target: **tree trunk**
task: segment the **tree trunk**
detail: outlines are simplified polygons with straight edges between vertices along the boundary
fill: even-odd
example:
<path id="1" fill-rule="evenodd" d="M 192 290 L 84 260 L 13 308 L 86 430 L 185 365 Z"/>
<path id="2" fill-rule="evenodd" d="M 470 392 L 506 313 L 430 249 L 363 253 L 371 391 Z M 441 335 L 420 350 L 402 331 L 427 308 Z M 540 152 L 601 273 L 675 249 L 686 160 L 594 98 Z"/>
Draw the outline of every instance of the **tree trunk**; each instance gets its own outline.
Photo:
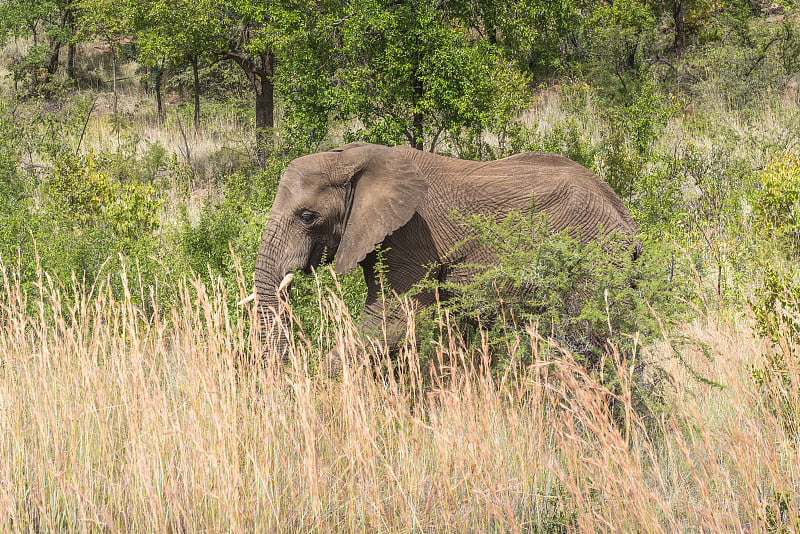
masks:
<path id="1" fill-rule="evenodd" d="M 56 72 L 58 68 L 61 46 L 61 42 L 55 38 L 53 38 L 50 43 L 50 50 L 48 62 L 47 64 L 44 78 L 38 81 L 45 85 L 41 87 L 43 96 L 48 99 L 53 96 L 52 88 L 49 84 Z"/>
<path id="2" fill-rule="evenodd" d="M 200 128 L 200 86 L 199 77 L 198 56 L 191 56 L 190 61 L 193 73 L 194 89 L 194 127 L 196 132 L 199 132 Z"/>
<path id="3" fill-rule="evenodd" d="M 675 27 L 674 44 L 676 55 L 680 56 L 684 50 L 685 30 L 685 25 L 683 15 L 683 0 L 673 0 L 673 15 Z"/>
<path id="4" fill-rule="evenodd" d="M 413 140 L 411 140 L 411 146 L 418 150 L 424 150 L 423 127 L 424 119 L 424 115 L 421 113 L 414 113 L 412 121 L 412 130 Z"/>
<path id="5" fill-rule="evenodd" d="M 67 68 L 68 76 L 74 80 L 76 76 L 75 58 L 76 56 L 76 44 L 72 42 L 68 44 L 67 63 Z"/>
<path id="6" fill-rule="evenodd" d="M 165 119 L 165 114 L 163 106 L 163 102 L 161 90 L 162 85 L 163 71 L 161 67 L 157 66 L 153 69 L 155 91 L 157 108 L 157 114 L 159 122 L 163 123 Z"/>
<path id="7" fill-rule="evenodd" d="M 243 70 L 250 83 L 255 96 L 255 123 L 256 157 L 260 165 L 265 163 L 266 156 L 266 150 L 271 131 L 274 127 L 274 84 L 273 80 L 276 64 L 276 58 L 270 49 L 254 55 L 250 55 L 238 50 L 229 50 L 225 56 L 236 62 Z"/>
<path id="8" fill-rule="evenodd" d="M 75 79 L 76 73 L 75 67 L 76 45 L 74 41 L 75 37 L 75 17 L 72 9 L 68 9 L 65 15 L 66 26 L 69 30 L 70 34 L 70 38 L 67 51 L 67 73 L 70 79 Z"/>
<path id="9" fill-rule="evenodd" d="M 54 37 L 50 44 L 50 53 L 47 67 L 46 68 L 49 80 L 56 72 L 58 68 L 60 56 L 60 52 L 62 44 L 61 41 Z"/>
<path id="10" fill-rule="evenodd" d="M 113 114 L 115 121 L 117 117 L 118 102 L 117 85 L 116 60 L 116 50 L 113 43 L 109 38 L 109 42 L 111 50 L 112 67 L 113 89 Z"/>
<path id="11" fill-rule="evenodd" d="M 256 153 L 258 161 L 263 164 L 265 162 L 267 145 L 271 132 L 274 127 L 274 85 L 273 78 L 275 66 L 275 58 L 270 50 L 261 54 L 262 67 L 253 79 L 256 102 Z"/>

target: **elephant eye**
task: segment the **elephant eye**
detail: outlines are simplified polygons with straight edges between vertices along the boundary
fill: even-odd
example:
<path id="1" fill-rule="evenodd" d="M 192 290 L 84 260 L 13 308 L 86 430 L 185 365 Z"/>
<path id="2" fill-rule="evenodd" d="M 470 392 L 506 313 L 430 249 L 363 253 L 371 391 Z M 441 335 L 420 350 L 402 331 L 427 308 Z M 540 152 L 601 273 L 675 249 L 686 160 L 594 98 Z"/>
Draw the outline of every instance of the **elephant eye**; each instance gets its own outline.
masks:
<path id="1" fill-rule="evenodd" d="M 299 217 L 304 224 L 310 224 L 316 221 L 320 216 L 318 213 L 309 210 L 305 210 L 300 213 Z"/>

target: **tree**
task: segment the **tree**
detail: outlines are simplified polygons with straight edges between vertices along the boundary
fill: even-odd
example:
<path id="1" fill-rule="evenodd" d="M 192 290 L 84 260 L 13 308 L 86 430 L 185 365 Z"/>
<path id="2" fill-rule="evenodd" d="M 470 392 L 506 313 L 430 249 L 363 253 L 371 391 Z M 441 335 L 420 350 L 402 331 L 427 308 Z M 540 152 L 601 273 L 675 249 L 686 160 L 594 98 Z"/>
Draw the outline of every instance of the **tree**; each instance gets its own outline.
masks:
<path id="1" fill-rule="evenodd" d="M 248 0 L 227 0 L 222 7 L 217 28 L 220 43 L 225 44 L 216 51 L 222 58 L 234 61 L 243 71 L 250 83 L 255 100 L 256 153 L 259 161 L 263 161 L 267 139 L 270 131 L 274 128 L 275 90 L 273 78 L 275 74 L 277 59 L 274 51 L 277 34 L 279 29 L 275 24 L 281 7 L 279 2 L 252 2 Z"/>
<path id="2" fill-rule="evenodd" d="M 128 25 L 131 32 L 136 35 L 140 51 L 140 60 L 153 71 L 159 118 L 163 119 L 164 115 L 161 94 L 161 84 L 164 68 L 168 64 L 176 66 L 187 63 L 192 67 L 193 75 L 194 121 L 195 131 L 200 129 L 200 95 L 199 62 L 202 56 L 213 52 L 224 46 L 216 34 L 216 23 L 218 18 L 215 14 L 216 4 L 205 0 L 199 2 L 190 2 L 186 0 L 144 0 L 133 4 Z"/>
<path id="3" fill-rule="evenodd" d="M 256 155 L 263 162 L 268 137 L 275 124 L 275 85 L 278 74 L 280 53 L 304 55 L 302 47 L 308 45 L 308 40 L 292 37 L 302 33 L 301 27 L 309 28 L 317 10 L 317 3 L 286 0 L 267 2 L 263 0 L 201 0 L 200 5 L 183 0 L 170 1 L 160 0 L 145 0 L 138 3 L 133 26 L 142 50 L 143 60 L 152 68 L 158 68 L 166 63 L 188 61 L 193 69 L 196 127 L 199 122 L 199 87 L 198 62 L 203 55 L 211 61 L 233 61 L 241 68 L 250 84 L 255 106 Z M 286 64 L 295 68 L 308 70 L 314 66 L 287 58 Z M 289 82 L 292 76 L 284 76 Z"/>
<path id="4" fill-rule="evenodd" d="M 523 41 L 521 28 L 511 23 L 510 17 L 498 15 L 534 4 L 519 2 L 501 2 L 499 7 L 489 9 L 490 3 L 447 2 L 424 0 L 353 0 L 340 17 L 340 26 L 331 31 L 339 47 L 339 67 L 335 76 L 344 104 L 343 112 L 360 120 L 364 127 L 363 136 L 376 142 L 395 143 L 404 140 L 417 149 L 435 149 L 442 133 L 457 135 L 465 128 L 481 129 L 506 123 L 525 104 L 527 79 L 508 52 Z"/>
<path id="5" fill-rule="evenodd" d="M 501 1 L 483 0 L 461 0 L 456 2 L 448 2 L 448 10 L 457 13 L 466 21 L 467 26 L 497 47 L 506 58 L 526 63 L 532 70 L 541 70 L 545 76 L 552 76 L 553 70 L 565 67 L 565 41 L 573 32 L 579 21 L 578 10 L 574 0 L 505 0 Z"/>
<path id="6" fill-rule="evenodd" d="M 722 0 L 666 0 L 665 7 L 672 15 L 674 26 L 674 47 L 676 55 L 681 55 L 685 49 L 687 36 L 695 33 L 715 15 L 722 7 Z"/>
<path id="7" fill-rule="evenodd" d="M 583 26 L 589 37 L 590 59 L 589 68 L 595 71 L 600 79 L 611 74 L 618 84 L 619 96 L 629 102 L 635 92 L 635 83 L 640 74 L 646 48 L 654 39 L 656 16 L 650 4 L 644 0 L 589 0 L 583 11 L 588 15 Z M 613 90 L 616 83 L 612 80 L 606 80 L 604 84 Z"/>
<path id="8" fill-rule="evenodd" d="M 70 47 L 72 61 L 74 65 L 74 34 L 75 6 L 73 0 L 4 0 L 0 5 L 0 44 L 4 44 L 8 38 L 32 38 L 34 44 L 26 58 L 15 58 L 19 68 L 15 69 L 15 81 L 30 75 L 34 86 L 43 86 L 46 97 L 50 92 L 46 82 L 51 81 L 58 69 L 61 49 L 67 43 Z M 44 37 L 44 42 L 39 38 Z"/>

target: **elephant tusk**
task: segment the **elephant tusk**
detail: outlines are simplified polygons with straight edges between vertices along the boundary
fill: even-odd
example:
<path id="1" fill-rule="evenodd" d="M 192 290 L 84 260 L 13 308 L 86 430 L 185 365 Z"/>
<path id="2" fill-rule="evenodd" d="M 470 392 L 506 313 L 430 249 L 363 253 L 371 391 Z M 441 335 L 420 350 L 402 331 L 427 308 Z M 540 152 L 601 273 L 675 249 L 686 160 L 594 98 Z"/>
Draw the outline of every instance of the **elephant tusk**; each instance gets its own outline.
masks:
<path id="1" fill-rule="evenodd" d="M 294 273 L 288 273 L 283 279 L 280 283 L 278 287 L 278 293 L 282 292 L 292 281 L 294 277 Z"/>
<path id="2" fill-rule="evenodd" d="M 253 293 L 243 299 L 238 302 L 237 301 L 237 306 L 241 307 L 255 300 L 256 299 L 256 295 L 257 294 Z"/>

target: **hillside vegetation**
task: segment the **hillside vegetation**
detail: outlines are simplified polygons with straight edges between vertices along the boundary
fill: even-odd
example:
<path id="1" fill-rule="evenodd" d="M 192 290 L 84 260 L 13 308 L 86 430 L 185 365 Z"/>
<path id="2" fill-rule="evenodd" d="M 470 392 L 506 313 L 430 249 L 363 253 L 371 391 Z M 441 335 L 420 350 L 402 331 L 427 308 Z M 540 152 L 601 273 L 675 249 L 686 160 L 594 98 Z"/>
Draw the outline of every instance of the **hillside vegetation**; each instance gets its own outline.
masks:
<path id="1" fill-rule="evenodd" d="M 0 427 L 0 531 L 476 531 L 551 532 L 799 531 L 800 523 L 800 144 L 800 5 L 794 1 L 714 0 L 309 1 L 218 1 L 0 0 Z M 255 256 L 281 174 L 293 158 L 355 140 L 405 145 L 465 159 L 490 160 L 533 149 L 563 154 L 598 173 L 623 199 L 641 230 L 639 260 L 611 266 L 593 247 L 578 247 L 563 235 L 527 242 L 519 236 L 542 235 L 534 220 L 465 220 L 501 255 L 500 265 L 463 288 L 439 288 L 459 296 L 424 315 L 408 318 L 408 340 L 394 359 L 352 327 L 366 292 L 359 270 L 337 279 L 327 267 L 296 278 L 290 293 L 295 332 L 290 365 L 262 360 L 254 310 L 234 304 L 251 292 Z M 316 372 L 322 355 L 339 340 L 374 357 L 333 381 Z M 586 324 L 608 340 L 605 354 L 580 351 Z M 568 295 L 589 277 L 597 283 L 579 314 L 570 307 Z M 497 289 L 536 278 L 536 291 L 519 303 Z"/>

